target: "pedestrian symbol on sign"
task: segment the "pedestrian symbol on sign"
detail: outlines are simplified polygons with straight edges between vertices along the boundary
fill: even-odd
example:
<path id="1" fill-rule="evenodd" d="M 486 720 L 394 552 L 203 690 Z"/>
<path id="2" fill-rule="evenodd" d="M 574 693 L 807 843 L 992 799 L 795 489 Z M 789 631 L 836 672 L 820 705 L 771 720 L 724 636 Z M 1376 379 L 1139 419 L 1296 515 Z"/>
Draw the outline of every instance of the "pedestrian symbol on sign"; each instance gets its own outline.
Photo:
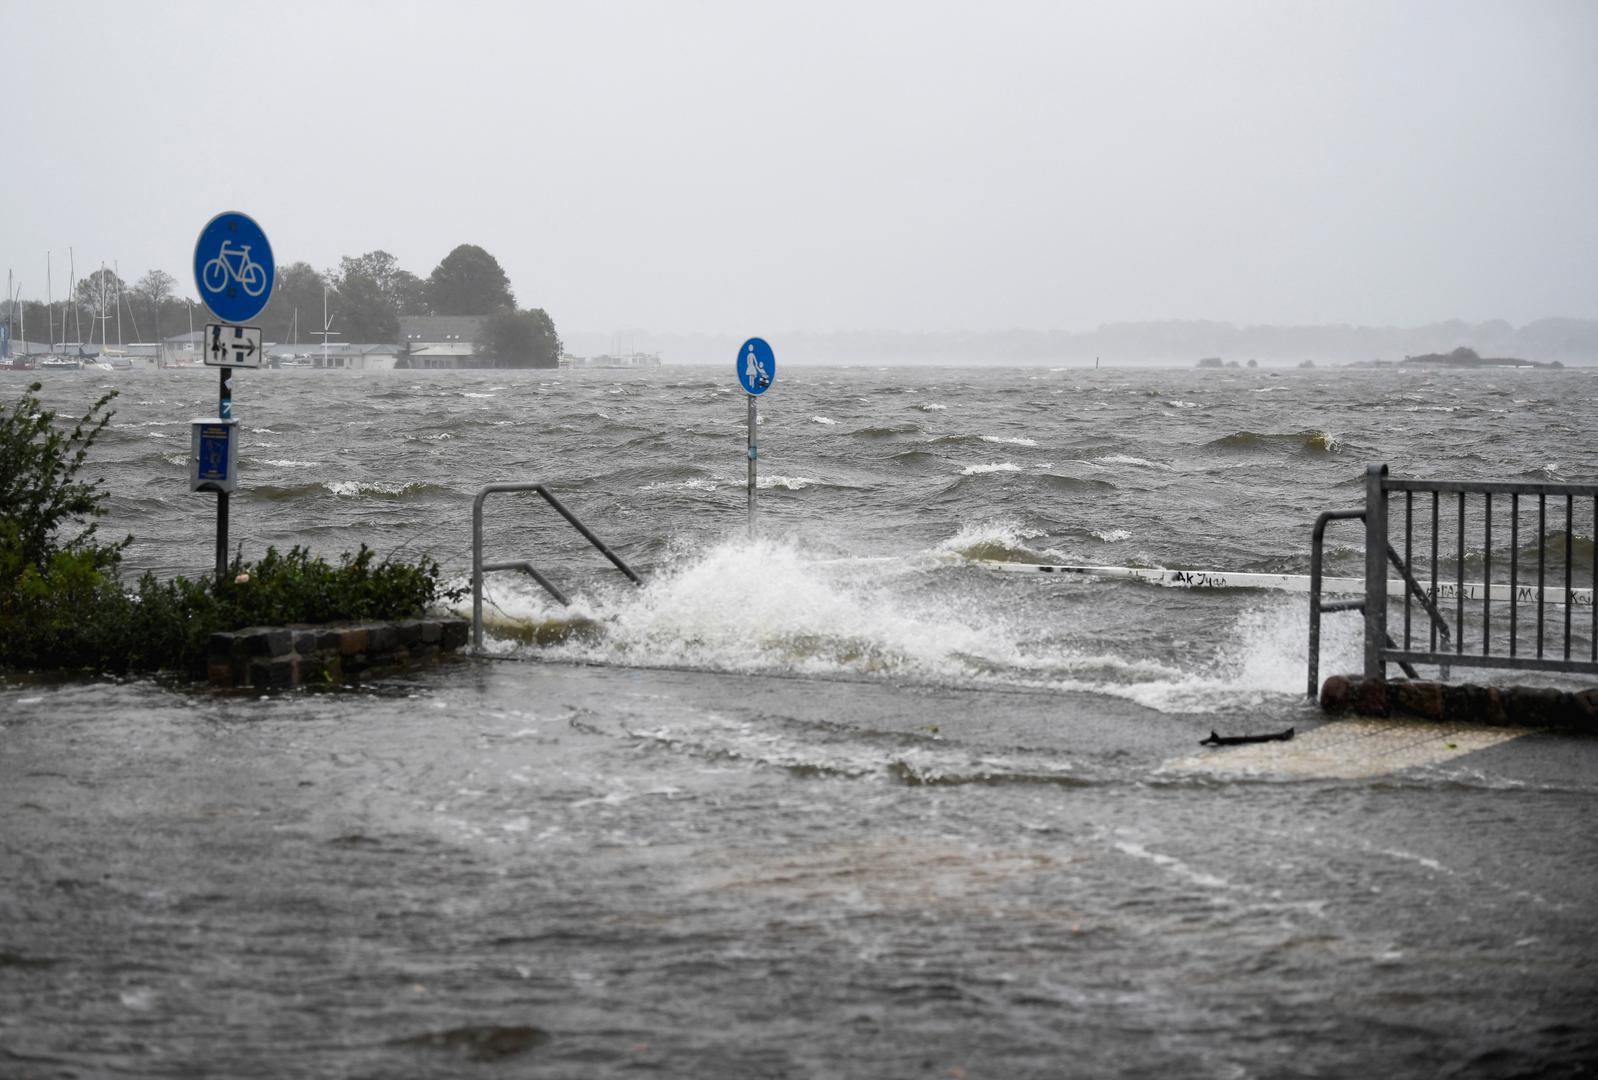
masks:
<path id="1" fill-rule="evenodd" d="M 770 345 L 759 337 L 748 339 L 740 349 L 737 364 L 737 375 L 744 390 L 751 395 L 760 395 L 773 384 L 776 372 L 775 357 Z"/>
<path id="2" fill-rule="evenodd" d="M 770 377 L 755 350 L 754 342 L 749 342 L 745 359 L 746 371 L 746 381 L 763 388 L 770 385 Z"/>

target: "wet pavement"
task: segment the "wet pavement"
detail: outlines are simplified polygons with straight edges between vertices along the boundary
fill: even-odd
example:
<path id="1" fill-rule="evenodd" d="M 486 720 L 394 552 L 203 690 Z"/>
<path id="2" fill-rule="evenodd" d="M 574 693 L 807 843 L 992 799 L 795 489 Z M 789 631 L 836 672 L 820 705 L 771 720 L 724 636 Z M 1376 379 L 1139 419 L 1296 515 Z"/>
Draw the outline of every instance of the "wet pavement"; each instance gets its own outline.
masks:
<path id="1" fill-rule="evenodd" d="M 1436 1076 L 1590 1075 L 1595 1061 L 1598 739 L 1322 717 L 1306 704 L 1293 742 L 1203 749 L 1216 716 L 1164 714 L 1098 695 L 496 661 L 467 661 L 353 690 L 225 697 L 144 682 L 0 686 L 0 1076 L 456 1076 L 469 1067 L 523 1076 Z"/>

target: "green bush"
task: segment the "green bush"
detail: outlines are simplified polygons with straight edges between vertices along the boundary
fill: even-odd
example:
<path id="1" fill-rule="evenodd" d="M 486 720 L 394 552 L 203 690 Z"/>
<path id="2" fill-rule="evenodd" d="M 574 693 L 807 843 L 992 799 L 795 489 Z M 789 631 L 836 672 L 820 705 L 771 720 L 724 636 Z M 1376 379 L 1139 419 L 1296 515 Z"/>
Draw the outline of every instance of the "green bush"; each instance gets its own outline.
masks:
<path id="1" fill-rule="evenodd" d="M 439 565 L 431 559 L 374 562 L 374 553 L 364 545 L 334 566 L 299 546 L 282 555 L 273 547 L 255 564 L 236 557 L 221 581 L 178 578 L 164 582 L 147 573 L 128 591 L 117 573 L 122 551 L 133 538 L 109 545 L 96 541 L 94 518 L 104 515 L 101 485 L 75 479 L 92 444 L 109 419 L 109 393 L 65 436 L 54 427 L 54 414 L 41 407 L 34 383 L 11 409 L 0 408 L 0 667 L 70 669 L 116 672 L 168 670 L 202 675 L 209 635 L 256 625 L 395 619 L 423 614 L 433 602 L 458 600 L 465 590 L 441 590 Z"/>
<path id="2" fill-rule="evenodd" d="M 100 397 L 67 435 L 55 426 L 55 413 L 43 408 L 37 395 L 42 384 L 33 382 L 14 406 L 0 405 L 0 516 L 7 552 L 25 564 L 44 571 L 57 553 L 83 554 L 95 570 L 113 569 L 132 537 L 111 545 L 96 543 L 97 525 L 93 519 L 104 515 L 101 482 L 83 483 L 76 478 L 98 436 L 113 415 L 108 406 L 118 393 L 113 390 Z M 63 540 L 62 529 L 83 519 L 90 520 L 77 534 Z"/>

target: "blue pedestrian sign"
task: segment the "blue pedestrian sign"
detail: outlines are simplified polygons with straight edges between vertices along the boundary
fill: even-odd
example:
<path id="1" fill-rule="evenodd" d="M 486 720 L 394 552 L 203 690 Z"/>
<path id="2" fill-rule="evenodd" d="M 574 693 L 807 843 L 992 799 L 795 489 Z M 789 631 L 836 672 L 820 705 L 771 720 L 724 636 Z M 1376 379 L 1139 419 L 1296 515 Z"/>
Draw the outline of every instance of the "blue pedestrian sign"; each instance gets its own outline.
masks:
<path id="1" fill-rule="evenodd" d="M 275 266 L 270 245 L 260 226 L 246 214 L 231 211 L 218 214 L 202 230 L 196 243 L 193 267 L 200 298 L 208 309 L 225 323 L 239 324 L 247 322 L 264 310 L 270 297 L 275 275 Z"/>
<path id="2" fill-rule="evenodd" d="M 751 395 L 760 395 L 774 383 L 776 370 L 774 354 L 768 343 L 760 337 L 748 339 L 741 347 L 737 362 L 737 372 L 739 380 L 746 392 Z"/>

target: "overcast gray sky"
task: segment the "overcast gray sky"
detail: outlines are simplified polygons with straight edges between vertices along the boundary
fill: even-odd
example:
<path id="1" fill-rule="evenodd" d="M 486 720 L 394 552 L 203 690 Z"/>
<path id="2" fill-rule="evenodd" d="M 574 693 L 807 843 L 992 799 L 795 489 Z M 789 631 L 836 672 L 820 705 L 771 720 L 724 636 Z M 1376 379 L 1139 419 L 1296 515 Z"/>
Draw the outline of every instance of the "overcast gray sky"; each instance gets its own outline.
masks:
<path id="1" fill-rule="evenodd" d="M 1598 4 L 1589 0 L 1205 3 L 879 2 L 690 3 L 298 2 L 165 3 L 0 1 L 4 38 L 0 258 L 41 299 L 47 249 L 55 253 L 59 297 L 69 244 L 82 272 L 115 259 L 128 280 L 154 265 L 173 273 L 191 296 L 193 240 L 214 212 L 243 209 L 266 228 L 278 260 L 332 267 L 340 256 L 384 248 L 422 277 L 458 242 L 480 243 L 501 260 L 523 305 L 546 307 L 562 331 L 656 330 L 746 333 L 859 329 L 1088 329 L 1108 321 L 1199 317 L 1236 322 L 1414 324 L 1436 320 L 1598 315 Z"/>

